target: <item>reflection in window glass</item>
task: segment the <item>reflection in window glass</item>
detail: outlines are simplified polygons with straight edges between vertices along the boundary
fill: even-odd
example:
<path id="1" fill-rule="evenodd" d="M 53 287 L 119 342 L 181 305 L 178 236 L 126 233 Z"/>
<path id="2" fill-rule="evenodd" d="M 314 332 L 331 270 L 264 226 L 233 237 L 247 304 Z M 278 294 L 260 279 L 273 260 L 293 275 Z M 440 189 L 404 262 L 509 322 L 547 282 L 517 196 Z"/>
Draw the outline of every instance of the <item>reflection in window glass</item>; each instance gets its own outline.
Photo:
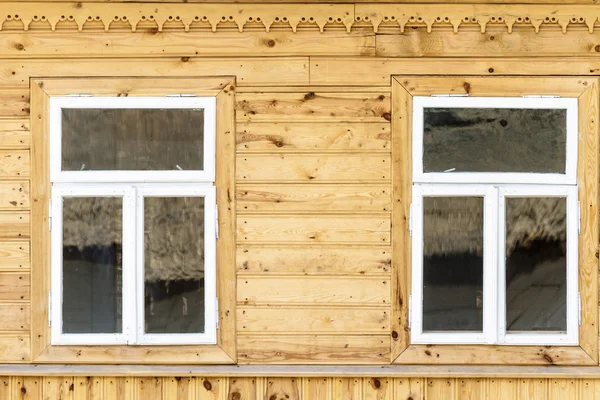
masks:
<path id="1" fill-rule="evenodd" d="M 559 197 L 531 197 L 529 198 L 506 198 L 506 320 L 507 331 L 543 331 L 566 332 L 566 199 Z"/>
<path id="2" fill-rule="evenodd" d="M 146 197 L 144 201 L 144 246 L 145 268 L 144 272 L 145 292 L 145 333 L 203 333 L 205 324 L 204 269 L 204 197 Z"/>
<path id="3" fill-rule="evenodd" d="M 423 172 L 498 172 L 565 173 L 566 163 L 566 109 L 515 109 L 481 108 L 424 108 L 423 156 Z"/>
<path id="4" fill-rule="evenodd" d="M 122 333 L 122 198 L 104 197 L 64 197 L 63 202 L 63 301 L 62 308 L 64 333 Z"/>
<path id="5" fill-rule="evenodd" d="M 62 171 L 102 170 L 203 170 L 204 128 L 204 109 L 78 109 L 62 108 Z"/>
<path id="6" fill-rule="evenodd" d="M 424 253 L 423 262 L 423 331 L 483 331 L 483 219 L 484 205 L 482 197 L 423 197 L 423 223 L 424 227 L 423 238 Z"/>

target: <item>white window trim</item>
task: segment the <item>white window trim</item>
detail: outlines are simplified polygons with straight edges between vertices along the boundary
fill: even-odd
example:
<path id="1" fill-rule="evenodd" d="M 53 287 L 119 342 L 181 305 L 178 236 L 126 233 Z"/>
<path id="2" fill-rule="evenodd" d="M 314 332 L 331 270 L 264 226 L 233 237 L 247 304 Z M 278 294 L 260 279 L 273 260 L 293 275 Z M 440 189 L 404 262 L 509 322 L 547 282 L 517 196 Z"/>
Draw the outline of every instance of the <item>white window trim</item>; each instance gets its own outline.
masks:
<path id="1" fill-rule="evenodd" d="M 413 101 L 413 181 L 423 183 L 502 183 L 513 184 L 518 183 L 541 184 L 576 184 L 577 159 L 578 105 L 578 98 L 540 98 L 494 97 L 436 97 L 414 96 Z M 423 173 L 423 146 L 424 108 L 505 108 L 528 109 L 567 109 L 566 167 L 565 174 L 551 173 L 533 173 L 447 172 Z"/>
<path id="2" fill-rule="evenodd" d="M 135 292 L 135 271 L 131 268 L 123 268 L 122 309 L 122 327 L 123 333 L 116 334 L 104 333 L 76 333 L 68 334 L 62 332 L 63 322 L 62 316 L 63 270 L 63 197 L 119 197 L 123 199 L 122 218 L 122 262 L 123 266 L 135 263 L 135 237 L 131 233 L 135 228 L 134 189 L 128 186 L 102 185 L 82 185 L 58 184 L 52 186 L 52 203 L 51 201 L 53 224 L 51 235 L 51 341 L 51 345 L 88 345 L 127 344 L 132 328 L 130 321 L 135 320 L 135 311 L 125 299 L 132 297 Z"/>
<path id="3" fill-rule="evenodd" d="M 50 162 L 50 177 L 52 182 L 208 182 L 215 181 L 215 147 L 216 117 L 216 97 L 210 97 L 71 97 L 50 97 L 50 152 L 52 156 Z M 204 143 L 203 156 L 204 170 L 136 171 L 113 170 L 109 171 L 62 171 L 62 119 L 61 112 L 62 108 L 93 108 L 116 109 L 204 109 Z"/>
<path id="4" fill-rule="evenodd" d="M 136 231 L 134 235 L 139 238 L 144 238 L 144 198 L 149 197 L 204 197 L 205 201 L 204 214 L 204 246 L 205 268 L 204 273 L 205 321 L 204 333 L 177 334 L 173 333 L 163 334 L 145 334 L 144 274 L 145 256 L 143 239 L 137 241 L 136 278 L 137 290 L 137 309 L 136 344 L 142 345 L 179 344 L 216 344 L 216 324 L 217 320 L 216 307 L 216 191 L 214 186 L 204 185 L 188 185 L 184 186 L 164 185 L 149 185 L 137 187 L 136 216 Z"/>
<path id="5" fill-rule="evenodd" d="M 413 259 L 412 280 L 412 311 L 411 342 L 415 344 L 457 344 L 480 343 L 495 343 L 497 330 L 496 305 L 496 296 L 497 288 L 493 279 L 496 274 L 494 267 L 494 261 L 497 257 L 496 248 L 492 246 L 484 246 L 483 253 L 483 332 L 423 332 L 423 214 L 423 197 L 442 197 L 457 196 L 480 197 L 484 200 L 484 211 L 483 232 L 484 238 L 495 238 L 497 231 L 494 230 L 496 224 L 489 218 L 492 216 L 490 211 L 497 207 L 497 197 L 492 186 L 478 185 L 421 185 L 415 184 L 413 190 L 412 223 L 413 227 L 412 248 Z"/>
<path id="6" fill-rule="evenodd" d="M 499 325 L 499 339 L 501 343 L 531 345 L 578 345 L 579 318 L 578 283 L 578 191 L 576 186 L 508 186 L 499 187 L 499 203 L 498 246 L 499 252 L 498 267 L 498 282 L 500 283 L 498 293 L 498 316 L 503 319 Z M 567 264 L 566 323 L 567 333 L 507 333 L 506 328 L 506 287 L 504 283 L 506 279 L 506 268 L 502 268 L 506 259 L 505 214 L 506 210 L 505 197 L 566 197 L 567 226 L 566 260 Z"/>

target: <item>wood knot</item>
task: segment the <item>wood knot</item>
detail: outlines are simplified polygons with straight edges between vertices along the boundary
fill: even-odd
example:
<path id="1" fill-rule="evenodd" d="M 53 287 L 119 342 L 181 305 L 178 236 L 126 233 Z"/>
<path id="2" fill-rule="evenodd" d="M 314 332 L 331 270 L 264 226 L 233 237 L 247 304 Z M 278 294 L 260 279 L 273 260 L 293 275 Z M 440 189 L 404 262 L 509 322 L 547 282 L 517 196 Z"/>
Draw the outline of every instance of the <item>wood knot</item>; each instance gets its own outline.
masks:
<path id="1" fill-rule="evenodd" d="M 393 339 L 397 339 L 398 337 L 399 336 L 397 331 L 392 331 L 391 335 Z"/>
<path id="2" fill-rule="evenodd" d="M 74 385 L 72 382 L 69 387 L 69 391 L 74 391 Z"/>
<path id="3" fill-rule="evenodd" d="M 428 350 L 426 350 L 425 353 L 427 356 L 431 356 L 431 352 Z"/>
<path id="4" fill-rule="evenodd" d="M 382 116 L 385 120 L 390 121 L 391 121 L 391 113 L 387 112 L 382 115 Z"/>
<path id="5" fill-rule="evenodd" d="M 190 59 L 190 57 L 182 57 L 181 60 L 183 62 L 188 62 Z"/>
<path id="6" fill-rule="evenodd" d="M 241 396 L 239 392 L 237 391 L 235 391 L 231 393 L 231 400 L 241 400 Z"/>
<path id="7" fill-rule="evenodd" d="M 310 92 L 308 93 L 304 96 L 304 100 L 310 100 L 315 98 L 316 96 L 315 92 Z"/>
<path id="8" fill-rule="evenodd" d="M 182 378 L 180 377 L 175 377 L 174 379 L 178 382 L 180 382 Z"/>
<path id="9" fill-rule="evenodd" d="M 377 98 L 380 100 L 384 100 L 385 98 L 385 96 L 383 95 L 381 95 Z"/>
<path id="10" fill-rule="evenodd" d="M 277 400 L 277 397 L 274 393 L 273 395 L 269 397 L 269 400 Z"/>
<path id="11" fill-rule="evenodd" d="M 212 385 L 208 380 L 204 380 L 203 383 L 204 388 L 208 391 L 211 391 L 212 387 Z"/>
<path id="12" fill-rule="evenodd" d="M 79 3 L 76 3 L 75 7 L 79 9 L 79 8 L 83 8 L 81 7 L 83 6 L 81 2 L 77 2 Z"/>
<path id="13" fill-rule="evenodd" d="M 550 364 L 554 364 L 554 362 L 552 358 L 547 354 L 545 353 L 543 356 L 545 360 L 549 362 Z"/>
<path id="14" fill-rule="evenodd" d="M 594 48 L 594 49 L 596 52 L 600 52 L 600 45 L 596 45 Z"/>
<path id="15" fill-rule="evenodd" d="M 381 383 L 380 380 L 376 379 L 373 379 L 372 382 L 374 388 L 379 389 L 381 387 Z"/>
<path id="16" fill-rule="evenodd" d="M 21 387 L 21 390 L 20 390 L 23 395 L 24 395 L 28 392 L 27 391 L 25 387 Z"/>
<path id="17" fill-rule="evenodd" d="M 494 73 L 494 68 L 489 68 L 488 71 L 490 73 Z"/>
<path id="18" fill-rule="evenodd" d="M 596 258 L 600 258 L 600 252 L 598 251 L 597 250 L 595 254 Z"/>
<path id="19" fill-rule="evenodd" d="M 266 43 L 268 47 L 274 47 L 276 43 L 275 41 L 271 39 L 270 41 L 269 39 Z"/>
<path id="20" fill-rule="evenodd" d="M 16 43 L 14 47 L 17 49 L 15 50 L 21 51 L 25 50 L 25 49 L 24 45 L 20 43 Z"/>
<path id="21" fill-rule="evenodd" d="M 471 87 L 470 83 L 466 82 L 464 82 L 463 87 L 466 93 L 469 94 L 471 89 Z"/>
<path id="22" fill-rule="evenodd" d="M 413 398 L 411 397 L 407 397 L 407 400 L 413 400 Z"/>

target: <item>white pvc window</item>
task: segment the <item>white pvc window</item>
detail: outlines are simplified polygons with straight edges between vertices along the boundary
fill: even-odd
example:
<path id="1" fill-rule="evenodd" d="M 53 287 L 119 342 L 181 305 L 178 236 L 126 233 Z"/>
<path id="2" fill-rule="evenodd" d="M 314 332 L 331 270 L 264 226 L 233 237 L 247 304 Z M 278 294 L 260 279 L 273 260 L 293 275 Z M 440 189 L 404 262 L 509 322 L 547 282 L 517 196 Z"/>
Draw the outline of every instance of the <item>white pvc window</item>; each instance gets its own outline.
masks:
<path id="1" fill-rule="evenodd" d="M 577 99 L 515 98 L 469 98 L 415 97 L 413 135 L 413 195 L 411 209 L 412 261 L 412 289 L 410 309 L 411 342 L 421 344 L 577 345 L 579 320 L 578 267 L 578 235 L 579 213 L 576 179 L 577 155 Z"/>
<path id="2" fill-rule="evenodd" d="M 52 192 L 50 206 L 51 254 L 51 283 L 49 321 L 51 328 L 51 343 L 57 345 L 109 345 L 216 344 L 217 315 L 216 282 L 216 228 L 217 214 L 214 178 L 214 145 L 215 139 L 214 98 L 95 98 L 65 97 L 51 99 L 51 170 Z M 139 166 L 138 169 L 118 170 L 124 166 Z M 63 114 L 66 107 L 77 111 Z M 79 163 L 87 164 L 77 171 Z M 195 166 L 190 171 L 183 166 Z M 91 114 L 79 110 L 92 110 Z M 61 143 L 67 137 L 68 144 Z"/>

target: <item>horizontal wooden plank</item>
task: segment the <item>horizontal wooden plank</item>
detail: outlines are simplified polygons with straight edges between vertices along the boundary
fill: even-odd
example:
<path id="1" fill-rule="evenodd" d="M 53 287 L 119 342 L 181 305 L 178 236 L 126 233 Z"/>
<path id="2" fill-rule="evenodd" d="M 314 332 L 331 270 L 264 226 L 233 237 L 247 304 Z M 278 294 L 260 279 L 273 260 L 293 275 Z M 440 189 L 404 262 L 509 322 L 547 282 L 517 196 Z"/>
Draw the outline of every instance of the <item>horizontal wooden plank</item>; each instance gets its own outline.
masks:
<path id="1" fill-rule="evenodd" d="M 474 96 L 513 96 L 520 97 L 526 95 L 538 95 L 542 93 L 559 95 L 563 97 L 578 97 L 589 88 L 595 78 L 565 77 L 527 77 L 527 85 L 523 85 L 523 77 L 510 76 L 501 78 L 489 77 L 482 77 L 422 76 L 399 76 L 394 78 L 412 96 L 429 96 L 433 94 L 466 94 Z"/>
<path id="2" fill-rule="evenodd" d="M 28 117 L 30 113 L 30 103 L 28 90 L 25 88 L 3 88 L 0 92 L 0 116 L 5 117 L 15 117 L 19 118 Z"/>
<path id="3" fill-rule="evenodd" d="M 4 119 L 0 118 L 0 149 L 11 148 L 9 149 L 20 148 L 28 148 L 30 144 L 29 119 Z"/>
<path id="4" fill-rule="evenodd" d="M 96 78 L 49 78 L 35 80 L 48 96 L 62 96 L 71 94 L 75 91 L 96 96 L 114 96 L 118 97 L 135 96 L 163 96 L 167 94 L 194 94 L 198 96 L 204 96 L 215 97 L 234 80 L 234 77 L 222 77 L 188 78 L 184 79 L 168 77 L 146 78 L 104 78 L 100 81 Z"/>
<path id="5" fill-rule="evenodd" d="M 0 325 L 0 331 L 26 331 L 30 329 L 30 305 L 28 304 L 0 303 Z"/>
<path id="6" fill-rule="evenodd" d="M 236 98 L 236 118 L 238 122 L 248 121 L 271 122 L 289 122 L 293 121 L 306 122 L 324 121 L 329 122 L 337 121 L 356 122 L 383 122 L 391 120 L 390 107 L 390 95 L 386 93 L 379 94 L 375 93 L 349 93 L 308 92 L 304 93 L 240 93 Z"/>
<path id="7" fill-rule="evenodd" d="M 0 211 L 28 209 L 30 207 L 29 192 L 29 181 L 0 181 Z"/>
<path id="8" fill-rule="evenodd" d="M 26 362 L 30 360 L 30 340 L 29 335 L 0 335 L 0 359 L 4 363 Z"/>
<path id="9" fill-rule="evenodd" d="M 0 275 L 0 300 L 26 300 L 30 298 L 30 277 L 29 273 L 20 273 L 2 272 Z"/>
<path id="10" fill-rule="evenodd" d="M 377 56 L 386 57 L 499 57 L 511 56 L 518 57 L 532 57 L 555 56 L 565 57 L 597 55 L 596 46 L 600 45 L 600 32 L 596 31 L 590 34 L 587 27 L 571 27 L 566 36 L 559 26 L 541 28 L 539 33 L 528 27 L 514 27 L 512 33 L 508 33 L 507 28 L 489 25 L 485 33 L 481 33 L 479 27 L 460 27 L 460 34 L 454 34 L 452 26 L 436 28 L 432 33 L 427 33 L 427 28 L 406 29 L 404 33 L 399 33 L 400 27 L 379 29 L 376 39 Z"/>
<path id="11" fill-rule="evenodd" d="M 156 58 L 150 62 L 145 58 L 118 59 L 113 58 L 91 59 L 75 59 L 67 61 L 63 59 L 39 59 L 23 60 L 19 59 L 3 60 L 0 78 L 0 86 L 19 86 L 28 87 L 30 77 L 40 77 L 47 76 L 51 70 L 51 77 L 66 77 L 81 76 L 84 70 L 86 77 L 144 77 L 161 76 L 178 77 L 203 76 L 223 76 L 227 75 L 236 76 L 236 85 L 256 85 L 271 86 L 275 84 L 280 85 L 308 85 L 308 57 L 292 57 L 218 58 L 196 57 Z"/>
<path id="12" fill-rule="evenodd" d="M 82 32 L 75 34 L 71 32 L 7 32 L 0 37 L 0 58 L 53 57 L 101 57 L 180 56 L 250 56 L 347 55 L 375 55 L 375 35 L 372 29 L 355 29 L 349 33 L 344 30 L 329 30 L 321 33 L 317 30 L 299 31 L 295 34 L 284 32 L 246 31 L 241 33 L 237 31 L 163 31 L 150 34 L 126 32 Z"/>
<path id="13" fill-rule="evenodd" d="M 310 80 L 312 85 L 389 85 L 391 75 L 472 75 L 491 76 L 502 75 L 541 76 L 546 75 L 591 76 L 600 74 L 600 61 L 599 57 L 588 58 L 572 57 L 568 61 L 555 58 L 538 57 L 526 58 L 421 58 L 339 58 L 311 57 L 310 62 Z"/>
<path id="14" fill-rule="evenodd" d="M 323 277 L 308 276 L 304 277 L 238 277 L 238 304 L 243 305 L 307 305 L 326 304 L 331 306 L 336 304 L 353 305 L 374 305 L 387 307 L 390 302 L 390 282 L 389 278 L 369 277 L 338 277 L 334 279 L 330 277 Z"/>
<path id="15" fill-rule="evenodd" d="M 336 246 L 288 246 L 284 247 L 279 246 L 240 246 L 237 250 L 236 260 L 238 275 L 255 274 L 275 275 L 282 274 L 311 275 L 315 274 L 338 275 L 389 275 L 391 266 L 391 249 L 387 247 L 355 247 L 346 246 L 342 247 Z"/>
<path id="16" fill-rule="evenodd" d="M 0 241 L 0 270 L 5 269 L 26 269 L 30 267 L 30 249 L 29 242 L 12 242 Z"/>
<path id="17" fill-rule="evenodd" d="M 30 156 L 28 150 L 0 150 L 0 177 L 28 177 L 30 173 Z"/>
<path id="18" fill-rule="evenodd" d="M 30 237 L 30 216 L 29 212 L 0 212 L 0 239 L 26 239 Z"/>
<path id="19" fill-rule="evenodd" d="M 391 156 L 387 154 L 368 154 L 322 154 L 318 155 L 306 154 L 238 154 L 236 161 L 236 178 L 239 183 L 251 181 L 262 182 L 329 182 L 364 183 L 389 182 L 391 175 Z"/>
<path id="20" fill-rule="evenodd" d="M 369 333 L 385 333 L 390 327 L 390 315 L 387 310 L 378 309 L 339 307 L 315 308 L 294 308 L 286 307 L 276 308 L 272 307 L 266 308 L 238 307 L 236 320 L 238 333 L 242 334 L 254 332 L 271 333 L 341 333 L 346 334 Z"/>
<path id="21" fill-rule="evenodd" d="M 368 212 L 387 211 L 391 210 L 391 190 L 390 185 L 327 185 L 297 184 L 247 185 L 241 184 L 236 187 L 236 197 L 238 213 L 255 212 L 288 212 L 295 211 L 315 213 L 326 212 L 366 211 Z"/>
<path id="22" fill-rule="evenodd" d="M 343 151 L 352 150 L 375 150 L 390 151 L 390 126 L 389 122 L 375 123 L 297 123 L 239 123 L 236 130 L 237 146 L 238 152 L 251 151 L 295 151 L 300 150 L 313 151 L 326 150 L 330 151 L 335 150 Z"/>
<path id="23" fill-rule="evenodd" d="M 238 335 L 238 363 L 290 364 L 339 364 L 341 359 L 346 364 L 367 364 L 371 363 L 380 364 L 389 363 L 390 351 L 390 335 L 357 335 L 353 336 L 337 335 L 309 335 L 305 336 L 275 335 L 258 336 L 254 335 Z"/>
<path id="24" fill-rule="evenodd" d="M 238 243 L 248 242 L 287 243 L 291 242 L 310 243 L 348 243 L 385 245 L 390 243 L 390 215 L 384 215 L 332 215 L 310 216 L 302 215 L 298 216 L 286 215 L 273 216 L 269 215 L 240 215 L 237 221 L 237 235 Z"/>

